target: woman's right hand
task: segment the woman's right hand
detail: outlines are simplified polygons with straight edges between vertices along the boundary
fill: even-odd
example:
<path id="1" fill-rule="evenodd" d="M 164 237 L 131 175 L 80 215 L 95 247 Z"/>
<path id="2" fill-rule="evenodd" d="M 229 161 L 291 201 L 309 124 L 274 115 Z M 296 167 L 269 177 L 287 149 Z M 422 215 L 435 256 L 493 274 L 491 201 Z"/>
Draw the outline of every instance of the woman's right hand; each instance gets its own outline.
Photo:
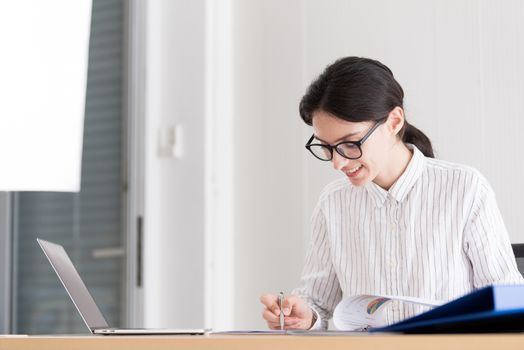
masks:
<path id="1" fill-rule="evenodd" d="M 290 295 L 283 298 L 282 311 L 284 314 L 284 329 L 302 329 L 306 330 L 311 328 L 313 324 L 313 311 L 303 299 L 295 295 Z M 260 297 L 261 302 L 265 307 L 262 316 L 267 323 L 269 328 L 275 330 L 280 330 L 280 308 L 278 304 L 278 296 L 271 294 L 265 294 Z"/>

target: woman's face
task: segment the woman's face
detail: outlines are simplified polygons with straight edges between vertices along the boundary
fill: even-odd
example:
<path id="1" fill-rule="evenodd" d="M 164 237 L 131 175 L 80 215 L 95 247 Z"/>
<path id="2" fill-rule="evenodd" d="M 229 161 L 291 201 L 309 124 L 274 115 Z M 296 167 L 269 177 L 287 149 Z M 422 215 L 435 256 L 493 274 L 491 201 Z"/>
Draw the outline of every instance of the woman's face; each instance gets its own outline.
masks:
<path id="1" fill-rule="evenodd" d="M 380 125 L 366 140 L 361 147 L 362 151 L 362 155 L 359 159 L 353 160 L 345 158 L 333 150 L 333 156 L 332 163 L 334 168 L 343 172 L 349 179 L 352 184 L 356 186 L 362 186 L 369 182 L 374 180 L 387 167 L 389 151 L 392 147 L 392 142 L 395 141 L 388 129 L 389 122 Z M 313 113 L 312 121 L 316 142 L 333 145 L 343 141 L 359 141 L 374 125 L 375 121 L 357 122 L 349 122 L 335 117 L 324 111 L 320 110 Z"/>

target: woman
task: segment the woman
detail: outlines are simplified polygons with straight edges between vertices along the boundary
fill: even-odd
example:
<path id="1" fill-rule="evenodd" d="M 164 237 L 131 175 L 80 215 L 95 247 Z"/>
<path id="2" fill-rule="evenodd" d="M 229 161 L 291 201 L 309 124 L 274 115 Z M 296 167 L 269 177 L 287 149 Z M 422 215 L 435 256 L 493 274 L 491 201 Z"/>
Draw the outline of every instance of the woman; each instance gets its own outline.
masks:
<path id="1" fill-rule="evenodd" d="M 359 294 L 400 295 L 439 300 L 451 300 L 483 286 L 494 283 L 524 283 L 517 268 L 507 233 L 491 187 L 479 172 L 469 167 L 435 159 L 430 140 L 419 130 L 406 121 L 403 106 L 403 91 L 390 70 L 378 61 L 356 57 L 346 57 L 331 64 L 310 86 L 300 104 L 300 114 L 305 123 L 313 126 L 314 132 L 305 147 L 321 161 L 331 161 L 335 169 L 343 172 L 347 176 L 331 183 L 323 190 L 312 217 L 312 234 L 300 287 L 284 300 L 285 329 L 325 329 L 335 307 L 342 297 Z M 423 308 L 416 305 L 392 302 L 388 305 L 387 322 L 393 323 L 422 312 Z M 265 307 L 263 317 L 271 329 L 279 329 L 279 309 L 276 295 L 266 294 L 260 298 Z"/>

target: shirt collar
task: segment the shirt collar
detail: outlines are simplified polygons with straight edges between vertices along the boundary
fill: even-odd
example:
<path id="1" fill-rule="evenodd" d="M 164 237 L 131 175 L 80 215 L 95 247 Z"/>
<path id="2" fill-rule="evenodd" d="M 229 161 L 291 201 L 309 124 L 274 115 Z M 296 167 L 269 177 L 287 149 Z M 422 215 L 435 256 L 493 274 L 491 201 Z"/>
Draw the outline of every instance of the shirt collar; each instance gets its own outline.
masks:
<path id="1" fill-rule="evenodd" d="M 378 207 L 381 207 L 389 196 L 396 200 L 398 204 L 404 200 L 417 181 L 424 170 L 425 162 L 425 157 L 419 149 L 415 145 L 407 144 L 407 147 L 413 151 L 413 155 L 407 167 L 403 173 L 388 191 L 385 190 L 373 182 L 368 183 L 364 186 L 369 194 L 373 199 Z"/>

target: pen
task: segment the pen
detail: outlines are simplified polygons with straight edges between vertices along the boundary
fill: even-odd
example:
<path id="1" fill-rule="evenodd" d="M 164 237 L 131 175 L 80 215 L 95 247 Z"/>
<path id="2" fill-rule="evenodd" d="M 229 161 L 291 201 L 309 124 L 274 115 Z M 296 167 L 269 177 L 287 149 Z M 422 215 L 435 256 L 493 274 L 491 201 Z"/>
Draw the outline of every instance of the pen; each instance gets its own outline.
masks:
<path id="1" fill-rule="evenodd" d="M 281 292 L 280 291 L 278 299 L 279 303 L 280 313 L 280 329 L 283 330 L 284 330 L 284 315 L 282 307 L 283 304 L 284 294 L 285 293 Z"/>

